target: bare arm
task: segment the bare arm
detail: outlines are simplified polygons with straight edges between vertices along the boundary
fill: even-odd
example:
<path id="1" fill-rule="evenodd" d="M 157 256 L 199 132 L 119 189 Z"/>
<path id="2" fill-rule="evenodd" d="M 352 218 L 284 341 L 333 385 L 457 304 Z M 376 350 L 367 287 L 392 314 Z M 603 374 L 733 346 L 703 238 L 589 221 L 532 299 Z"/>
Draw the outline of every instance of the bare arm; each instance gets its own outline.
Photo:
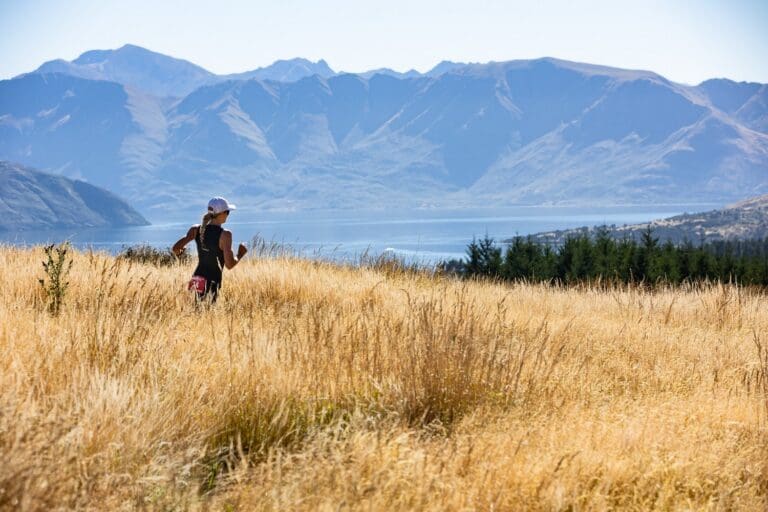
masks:
<path id="1" fill-rule="evenodd" d="M 232 247 L 232 233 L 227 230 L 223 230 L 219 240 L 219 246 L 223 253 L 224 257 L 224 264 L 227 269 L 232 269 L 247 252 L 247 248 L 243 244 L 239 244 L 237 257 L 233 254 Z"/>
<path id="2" fill-rule="evenodd" d="M 184 249 L 185 246 L 197 237 L 198 227 L 193 225 L 188 231 L 186 235 L 178 240 L 173 246 L 171 250 L 175 256 L 179 256 Z"/>

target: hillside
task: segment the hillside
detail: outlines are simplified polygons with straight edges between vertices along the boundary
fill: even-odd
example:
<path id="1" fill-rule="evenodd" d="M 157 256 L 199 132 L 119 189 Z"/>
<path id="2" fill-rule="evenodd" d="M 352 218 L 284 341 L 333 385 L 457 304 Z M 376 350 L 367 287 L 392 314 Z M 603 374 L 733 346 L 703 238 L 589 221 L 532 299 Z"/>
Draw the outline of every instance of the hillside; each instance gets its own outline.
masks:
<path id="1" fill-rule="evenodd" d="M 161 99 L 137 87 L 62 73 L 34 73 L 0 82 L 0 157 L 73 177 L 81 177 L 121 194 L 149 214 L 185 209 L 199 199 L 200 190 L 211 190 L 253 208 L 374 208 L 496 206 L 514 204 L 628 204 L 726 202 L 768 192 L 768 105 L 765 85 L 714 80 L 695 86 L 676 84 L 653 72 L 621 69 L 545 58 L 533 60 L 475 64 L 443 63 L 427 75 L 409 76 L 336 74 L 326 77 L 315 74 L 288 83 L 257 79 L 220 81 L 198 87 L 178 100 Z M 291 67 L 313 73 L 310 63 L 295 61 Z"/>
<path id="2" fill-rule="evenodd" d="M 112 193 L 84 182 L 53 175 L 0 160 L 0 217 L 3 221 L 0 225 L 0 230 L 21 230 L 57 228 L 143 225 L 149 224 L 140 214 Z"/>
<path id="3" fill-rule="evenodd" d="M 666 510 L 763 510 L 768 500 L 768 431 L 766 425 L 768 308 L 765 293 L 729 286 L 707 286 L 649 291 L 634 287 L 610 290 L 457 281 L 387 269 L 337 267 L 324 262 L 251 256 L 225 275 L 222 299 L 213 307 L 197 307 L 183 290 L 192 266 L 157 267 L 76 251 L 63 308 L 58 317 L 48 315 L 40 286 L 42 251 L 0 247 L 0 438 L 0 509 L 69 510 L 520 510 Z"/>
<path id="4" fill-rule="evenodd" d="M 588 226 L 572 229 L 532 234 L 531 239 L 544 243 L 560 245 L 566 238 L 586 234 L 594 237 L 598 229 L 604 229 L 609 236 L 616 239 L 628 238 L 639 240 L 643 232 L 651 228 L 654 236 L 663 242 L 669 240 L 676 244 L 687 240 L 694 243 L 730 240 L 751 240 L 768 238 L 768 195 L 763 195 L 731 205 L 726 208 L 698 213 L 686 214 L 639 224 L 619 226 Z"/>

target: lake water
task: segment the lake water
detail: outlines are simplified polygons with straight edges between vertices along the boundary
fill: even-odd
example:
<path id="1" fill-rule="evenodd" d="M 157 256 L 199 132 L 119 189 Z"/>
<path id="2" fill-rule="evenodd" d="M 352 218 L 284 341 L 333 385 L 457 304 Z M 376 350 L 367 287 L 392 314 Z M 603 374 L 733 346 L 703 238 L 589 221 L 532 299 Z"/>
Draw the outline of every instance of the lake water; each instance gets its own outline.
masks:
<path id="1" fill-rule="evenodd" d="M 377 254 L 387 251 L 411 261 L 430 262 L 465 256 L 465 247 L 474 237 L 481 238 L 487 234 L 497 240 L 544 231 L 589 225 L 637 223 L 684 213 L 709 210 L 722 206 L 711 204 L 692 205 L 636 206 L 591 208 L 575 207 L 517 207 L 500 209 L 424 210 L 398 211 L 341 211 L 257 212 L 234 211 L 226 225 L 233 233 L 235 242 L 247 243 L 256 235 L 268 241 L 291 246 L 293 250 L 307 256 L 340 259 L 354 259 L 364 253 Z M 77 248 L 91 248 L 116 253 L 127 245 L 146 244 L 160 248 L 168 247 L 185 234 L 190 225 L 200 221 L 196 217 L 184 222 L 156 222 L 150 226 L 122 228 L 45 231 L 0 232 L 0 242 L 18 245 L 29 245 L 59 242 L 69 239 Z"/>

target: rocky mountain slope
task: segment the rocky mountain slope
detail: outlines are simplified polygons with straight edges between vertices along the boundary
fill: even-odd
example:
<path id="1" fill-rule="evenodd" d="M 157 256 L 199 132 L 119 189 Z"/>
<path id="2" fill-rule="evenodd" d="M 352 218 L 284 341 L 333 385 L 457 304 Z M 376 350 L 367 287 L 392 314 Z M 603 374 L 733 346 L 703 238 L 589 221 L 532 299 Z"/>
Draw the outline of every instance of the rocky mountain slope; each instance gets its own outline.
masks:
<path id="1" fill-rule="evenodd" d="M 17 230 L 84 227 L 143 225 L 149 224 L 141 215 L 112 193 L 87 183 L 49 174 L 8 162 L 0 161 L 0 217 L 3 221 L 0 225 L 0 230 L 12 231 Z"/>

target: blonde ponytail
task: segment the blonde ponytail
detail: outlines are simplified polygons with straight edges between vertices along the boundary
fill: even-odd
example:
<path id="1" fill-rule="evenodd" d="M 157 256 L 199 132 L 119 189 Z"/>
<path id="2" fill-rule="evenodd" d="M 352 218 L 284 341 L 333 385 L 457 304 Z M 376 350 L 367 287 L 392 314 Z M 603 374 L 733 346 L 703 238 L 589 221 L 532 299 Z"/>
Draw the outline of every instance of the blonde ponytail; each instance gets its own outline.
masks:
<path id="1" fill-rule="evenodd" d="M 209 210 L 208 212 L 204 214 L 199 231 L 200 245 L 203 250 L 208 250 L 205 248 L 204 235 L 207 225 L 217 216 L 213 211 Z"/>

